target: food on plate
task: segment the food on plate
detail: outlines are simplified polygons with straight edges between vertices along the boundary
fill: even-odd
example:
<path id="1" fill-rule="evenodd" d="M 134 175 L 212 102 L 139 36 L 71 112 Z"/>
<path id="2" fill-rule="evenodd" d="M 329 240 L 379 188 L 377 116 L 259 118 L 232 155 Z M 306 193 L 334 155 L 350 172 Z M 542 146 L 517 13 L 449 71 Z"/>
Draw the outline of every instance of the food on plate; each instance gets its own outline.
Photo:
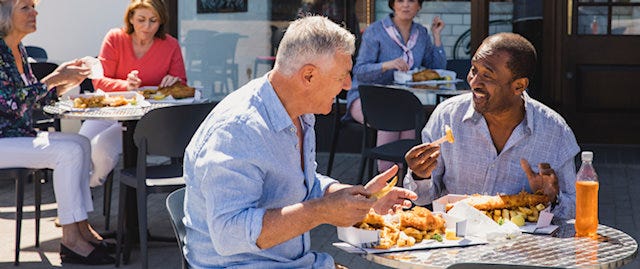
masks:
<path id="1" fill-rule="evenodd" d="M 425 239 L 429 239 L 436 235 L 444 234 L 445 228 L 445 222 L 440 214 L 435 214 L 423 207 L 416 206 L 410 210 L 401 211 L 391 215 L 383 216 L 378 214 L 371 210 L 361 222 L 357 223 L 354 227 L 363 229 L 380 231 L 379 242 L 374 247 L 380 249 L 387 249 L 393 247 L 397 247 L 412 246 L 423 241 Z"/>
<path id="2" fill-rule="evenodd" d="M 157 93 L 157 88 L 146 88 L 148 89 L 138 90 L 138 93 L 142 95 L 146 99 L 150 99 L 154 97 Z"/>
<path id="3" fill-rule="evenodd" d="M 109 106 L 110 107 L 114 107 L 123 106 L 129 104 L 135 104 L 136 101 L 135 98 L 128 99 L 123 96 L 112 96 L 97 95 L 93 96 L 79 96 L 73 99 L 73 108 L 88 108 L 105 107 Z"/>
<path id="4" fill-rule="evenodd" d="M 499 195 L 491 196 L 475 194 L 468 197 L 455 203 L 463 202 L 468 204 L 479 210 L 498 223 L 502 221 L 509 220 L 520 226 L 524 225 L 524 221 L 537 222 L 539 216 L 539 212 L 545 209 L 550 202 L 548 196 L 538 193 L 533 194 L 523 191 L 518 194 L 512 195 Z M 456 203 L 446 204 L 446 211 L 450 210 Z"/>
<path id="5" fill-rule="evenodd" d="M 181 99 L 185 98 L 194 97 L 195 93 L 195 88 L 191 87 L 190 87 L 179 81 L 168 87 L 159 87 L 157 91 L 167 96 L 170 95 L 175 99 Z"/>
<path id="6" fill-rule="evenodd" d="M 432 80 L 439 80 L 443 79 L 436 71 L 429 69 L 424 69 L 426 70 L 419 71 L 412 74 L 412 78 L 413 82 L 425 81 Z"/>
<path id="7" fill-rule="evenodd" d="M 383 197 L 389 193 L 396 184 L 398 179 L 398 178 L 396 175 L 392 180 L 392 181 L 388 183 L 384 188 L 379 191 L 375 193 L 374 193 L 370 196 L 377 198 L 375 199 L 379 199 Z"/>

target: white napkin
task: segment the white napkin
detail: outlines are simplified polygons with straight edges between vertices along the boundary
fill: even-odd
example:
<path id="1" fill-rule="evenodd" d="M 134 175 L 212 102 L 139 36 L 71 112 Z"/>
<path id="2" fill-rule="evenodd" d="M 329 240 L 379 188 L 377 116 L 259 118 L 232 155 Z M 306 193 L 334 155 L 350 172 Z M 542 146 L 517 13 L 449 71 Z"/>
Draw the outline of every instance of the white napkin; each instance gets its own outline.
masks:
<path id="1" fill-rule="evenodd" d="M 81 59 L 86 65 L 90 67 L 91 71 L 91 74 L 87 77 L 90 79 L 97 79 L 102 78 L 104 77 L 103 70 L 100 60 L 94 57 L 86 56 Z"/>
<path id="2" fill-rule="evenodd" d="M 522 234 L 518 226 L 509 221 L 505 221 L 503 225 L 498 224 L 487 216 L 468 204 L 463 202 L 458 202 L 447 213 L 450 215 L 461 218 L 466 218 L 467 222 L 466 226 L 466 234 L 492 241 L 501 239 L 514 238 Z"/>

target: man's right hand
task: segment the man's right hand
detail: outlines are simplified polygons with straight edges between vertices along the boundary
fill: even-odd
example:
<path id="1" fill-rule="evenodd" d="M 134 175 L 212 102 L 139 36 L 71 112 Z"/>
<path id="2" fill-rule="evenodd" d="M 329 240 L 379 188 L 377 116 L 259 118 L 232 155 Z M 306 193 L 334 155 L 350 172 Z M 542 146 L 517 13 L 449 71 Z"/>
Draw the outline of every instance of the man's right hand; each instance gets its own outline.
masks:
<path id="1" fill-rule="evenodd" d="M 418 177 L 423 178 L 427 178 L 431 177 L 431 173 L 435 168 L 437 164 L 437 159 L 440 154 L 440 146 L 429 143 L 424 143 L 414 147 L 407 152 L 405 156 L 405 159 L 409 167 L 413 173 Z"/>

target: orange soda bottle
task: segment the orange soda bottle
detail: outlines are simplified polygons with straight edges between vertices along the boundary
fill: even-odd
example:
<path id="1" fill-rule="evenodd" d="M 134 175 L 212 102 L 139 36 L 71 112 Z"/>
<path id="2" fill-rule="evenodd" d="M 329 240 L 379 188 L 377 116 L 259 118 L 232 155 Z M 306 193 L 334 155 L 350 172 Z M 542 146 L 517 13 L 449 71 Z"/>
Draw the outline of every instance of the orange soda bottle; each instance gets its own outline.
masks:
<path id="1" fill-rule="evenodd" d="M 593 156 L 593 152 L 589 151 L 585 151 L 581 153 L 582 164 L 577 174 L 576 185 L 576 215 L 575 226 L 576 236 L 581 237 L 594 237 L 597 235 L 598 219 L 598 194 L 599 184 L 596 172 L 592 164 Z"/>

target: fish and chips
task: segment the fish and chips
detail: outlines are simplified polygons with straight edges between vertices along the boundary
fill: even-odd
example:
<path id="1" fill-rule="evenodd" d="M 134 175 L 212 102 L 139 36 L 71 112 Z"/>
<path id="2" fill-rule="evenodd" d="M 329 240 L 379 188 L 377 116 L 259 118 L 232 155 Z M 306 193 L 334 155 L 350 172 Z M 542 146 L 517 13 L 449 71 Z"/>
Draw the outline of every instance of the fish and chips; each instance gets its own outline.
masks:
<path id="1" fill-rule="evenodd" d="M 520 226 L 524 225 L 524 221 L 534 222 L 538 222 L 539 212 L 545 209 L 550 202 L 548 196 L 538 193 L 533 194 L 523 191 L 518 194 L 510 195 L 497 195 L 493 196 L 474 194 L 469 197 L 456 202 L 457 203 L 462 202 L 466 203 L 477 209 L 498 223 L 509 220 Z M 450 203 L 446 205 L 446 211 L 448 211 L 456 204 Z"/>
<path id="2" fill-rule="evenodd" d="M 195 96 L 195 88 L 190 87 L 179 81 L 170 86 L 165 87 L 151 88 L 137 91 L 146 98 L 144 99 L 150 99 L 161 100 L 168 96 L 172 96 L 175 99 L 181 99 L 193 97 Z"/>
<path id="3" fill-rule="evenodd" d="M 435 214 L 423 207 L 415 206 L 410 210 L 400 211 L 392 215 L 383 216 L 378 214 L 371 210 L 361 222 L 355 224 L 354 227 L 369 230 L 380 230 L 379 241 L 374 247 L 380 249 L 388 249 L 394 247 L 409 247 L 421 242 L 426 239 L 430 239 L 436 234 L 441 235 L 445 233 L 445 222 L 440 214 Z"/>
<path id="4" fill-rule="evenodd" d="M 96 95 L 92 96 L 80 96 L 73 99 L 73 108 L 88 108 L 111 107 L 116 107 L 123 106 L 129 104 L 135 104 L 136 101 L 135 98 L 128 99 L 123 96 L 113 96 Z"/>

